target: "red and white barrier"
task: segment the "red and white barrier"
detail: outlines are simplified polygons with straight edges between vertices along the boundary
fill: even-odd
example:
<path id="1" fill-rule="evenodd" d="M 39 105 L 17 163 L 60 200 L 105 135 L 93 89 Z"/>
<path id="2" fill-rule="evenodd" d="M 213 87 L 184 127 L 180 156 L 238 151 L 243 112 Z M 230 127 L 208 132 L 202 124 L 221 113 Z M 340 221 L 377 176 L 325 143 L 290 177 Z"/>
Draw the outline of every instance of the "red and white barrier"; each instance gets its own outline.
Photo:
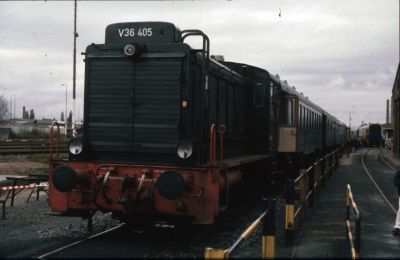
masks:
<path id="1" fill-rule="evenodd" d="M 40 184 L 19 185 L 13 186 L 0 187 L 0 190 L 13 190 L 20 189 L 31 188 L 44 187 L 48 187 L 48 182 Z"/>

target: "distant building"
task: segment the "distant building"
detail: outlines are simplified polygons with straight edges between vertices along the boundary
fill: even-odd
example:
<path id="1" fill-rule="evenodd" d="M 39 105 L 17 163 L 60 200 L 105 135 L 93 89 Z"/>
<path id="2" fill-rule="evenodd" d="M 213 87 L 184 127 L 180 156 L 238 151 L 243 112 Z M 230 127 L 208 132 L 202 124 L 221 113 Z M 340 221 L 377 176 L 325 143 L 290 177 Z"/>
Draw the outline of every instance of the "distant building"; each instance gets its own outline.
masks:
<path id="1" fill-rule="evenodd" d="M 392 111 L 393 133 L 393 152 L 399 156 L 400 154 L 400 134 L 399 130 L 400 126 L 400 63 L 399 63 L 396 75 L 395 80 L 392 91 Z"/>
<path id="2" fill-rule="evenodd" d="M 2 140 L 9 139 L 10 133 L 10 128 L 6 127 L 0 127 L 0 140 Z"/>

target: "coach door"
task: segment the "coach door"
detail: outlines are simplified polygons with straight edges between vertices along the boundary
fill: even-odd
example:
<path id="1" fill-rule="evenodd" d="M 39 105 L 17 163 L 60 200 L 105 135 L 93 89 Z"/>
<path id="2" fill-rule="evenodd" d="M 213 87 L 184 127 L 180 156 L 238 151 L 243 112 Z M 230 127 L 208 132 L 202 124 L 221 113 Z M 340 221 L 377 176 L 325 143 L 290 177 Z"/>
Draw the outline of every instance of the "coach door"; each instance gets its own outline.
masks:
<path id="1" fill-rule="evenodd" d="M 296 96 L 287 95 L 289 96 L 284 96 L 280 108 L 280 113 L 279 136 L 279 141 L 278 152 L 296 152 L 297 144 L 297 126 L 296 128 L 297 120 L 297 114 L 298 100 Z"/>

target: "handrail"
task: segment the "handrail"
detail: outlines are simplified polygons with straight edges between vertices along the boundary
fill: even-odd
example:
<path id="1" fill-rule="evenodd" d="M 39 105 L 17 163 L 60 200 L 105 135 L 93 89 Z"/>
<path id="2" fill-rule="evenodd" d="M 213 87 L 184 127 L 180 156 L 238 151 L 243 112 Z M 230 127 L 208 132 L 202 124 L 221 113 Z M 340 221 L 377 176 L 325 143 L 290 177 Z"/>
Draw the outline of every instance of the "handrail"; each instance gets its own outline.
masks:
<path id="1" fill-rule="evenodd" d="M 233 252 L 237 249 L 239 245 L 253 233 L 260 224 L 264 225 L 263 226 L 262 235 L 262 254 L 261 252 L 263 258 L 275 258 L 275 207 L 276 203 L 275 199 L 266 199 L 266 210 L 247 228 L 233 244 L 230 248 L 226 249 L 220 249 L 206 248 L 205 253 L 205 259 L 225 259 L 230 257 Z"/>
<path id="2" fill-rule="evenodd" d="M 218 130 L 220 134 L 220 153 L 219 160 L 222 161 L 223 159 L 223 154 L 224 150 L 223 147 L 224 149 L 223 143 L 224 139 L 225 125 L 219 125 Z"/>
<path id="3" fill-rule="evenodd" d="M 183 30 L 182 32 L 181 30 L 182 36 L 182 44 L 186 38 L 190 36 L 201 36 L 203 39 L 203 47 L 202 49 L 203 53 L 203 57 L 209 59 L 209 47 L 210 45 L 208 36 L 201 31 L 199 30 Z"/>
<path id="4" fill-rule="evenodd" d="M 295 179 L 288 179 L 286 187 L 287 194 L 286 195 L 285 232 L 285 238 L 288 245 L 293 243 L 295 219 L 300 215 L 300 222 L 304 221 L 306 205 L 312 207 L 314 203 L 314 198 L 315 192 L 319 186 L 322 186 L 325 179 L 332 174 L 334 167 L 338 165 L 338 154 L 341 150 L 339 148 L 317 160 L 310 166 L 306 169 L 300 169 L 300 175 Z M 295 194 L 296 186 L 298 186 L 299 198 L 299 202 L 297 209 L 295 209 Z"/>
<path id="5" fill-rule="evenodd" d="M 58 122 L 56 121 L 54 121 L 51 126 L 50 135 L 50 161 L 54 160 L 53 159 L 53 133 L 54 127 L 56 124 L 57 128 L 57 143 L 56 158 L 59 159 L 59 155 L 60 139 L 60 127 Z"/>
<path id="6" fill-rule="evenodd" d="M 352 259 L 356 259 L 359 258 L 360 253 L 361 239 L 361 215 L 356 203 L 355 203 L 351 189 L 351 188 L 350 184 L 347 184 L 346 191 L 346 237 L 349 241 L 351 250 Z M 355 239 L 355 243 L 354 243 L 351 229 L 350 210 L 350 206 L 351 206 L 356 216 L 355 220 L 356 224 L 355 229 L 356 234 Z"/>
<path id="7" fill-rule="evenodd" d="M 201 31 L 199 30 L 195 30 L 189 29 L 191 30 L 185 30 L 181 31 L 182 37 L 181 43 L 182 42 L 183 43 L 186 38 L 190 36 L 201 36 L 203 40 L 202 53 L 203 58 L 202 63 L 202 86 L 204 83 L 205 90 L 209 89 L 208 88 L 208 72 L 207 74 L 209 63 L 209 58 L 210 42 L 208 36 Z"/>
<path id="8" fill-rule="evenodd" d="M 214 165 L 216 160 L 216 156 L 215 152 L 216 146 L 216 125 L 214 124 L 212 124 L 210 128 L 210 157 L 209 161 L 211 165 Z"/>

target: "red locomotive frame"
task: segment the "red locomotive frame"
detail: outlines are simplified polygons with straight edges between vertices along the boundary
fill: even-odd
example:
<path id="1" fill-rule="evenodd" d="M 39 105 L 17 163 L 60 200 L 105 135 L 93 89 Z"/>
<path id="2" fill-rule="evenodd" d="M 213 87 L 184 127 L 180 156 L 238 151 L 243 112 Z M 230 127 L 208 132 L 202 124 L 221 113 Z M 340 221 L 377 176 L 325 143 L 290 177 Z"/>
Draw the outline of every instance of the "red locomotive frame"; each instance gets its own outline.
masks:
<path id="1" fill-rule="evenodd" d="M 212 223 L 229 202 L 229 190 L 239 184 L 244 173 L 243 169 L 249 165 L 262 163 L 268 159 L 268 155 L 259 155 L 223 160 L 223 133 L 224 127 L 219 127 L 220 133 L 220 160 L 216 163 L 217 127 L 213 124 L 210 130 L 210 162 L 208 166 L 192 168 L 167 166 L 116 164 L 110 164 L 86 162 L 77 162 L 58 159 L 59 135 L 59 128 L 58 123 L 54 123 L 51 130 L 49 181 L 49 204 L 52 210 L 70 214 L 73 210 L 75 215 L 85 217 L 91 212 L 97 210 L 117 212 L 129 215 L 139 214 L 146 215 L 157 215 L 191 217 L 194 222 L 208 224 Z M 158 190 L 154 186 L 159 176 L 167 171 L 176 171 L 183 177 L 185 185 L 185 192 L 178 199 L 167 199 L 160 195 Z M 61 192 L 54 187 L 53 178 L 54 170 L 61 166 L 73 168 L 76 173 L 77 183 L 75 188 L 68 192 Z M 56 159 L 53 159 L 53 127 L 57 125 L 57 148 Z M 129 185 L 126 185 L 126 178 L 130 179 Z"/>

